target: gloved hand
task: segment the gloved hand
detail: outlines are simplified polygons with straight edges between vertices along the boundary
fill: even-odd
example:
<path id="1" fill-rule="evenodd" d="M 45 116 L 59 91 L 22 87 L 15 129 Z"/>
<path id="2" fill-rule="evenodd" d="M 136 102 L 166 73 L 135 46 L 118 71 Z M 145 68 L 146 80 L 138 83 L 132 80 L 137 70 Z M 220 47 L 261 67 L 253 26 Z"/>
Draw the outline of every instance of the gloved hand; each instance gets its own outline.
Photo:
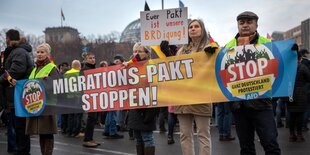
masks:
<path id="1" fill-rule="evenodd" d="M 219 48 L 217 44 L 213 42 L 213 43 L 210 44 L 210 46 L 206 47 L 204 50 L 207 55 L 208 53 L 211 54 L 215 53 L 217 49 L 218 51 Z"/>
<path id="2" fill-rule="evenodd" d="M 215 47 L 213 47 L 209 46 L 204 49 L 204 50 L 207 55 L 207 53 L 211 54 L 215 53 L 215 52 L 217 48 Z"/>
<path id="3" fill-rule="evenodd" d="M 175 56 L 177 54 L 178 48 L 176 45 L 169 45 L 169 49 L 170 49 L 171 56 Z"/>
<path id="4" fill-rule="evenodd" d="M 295 45 L 294 43 L 291 49 L 291 50 L 296 51 L 298 52 L 299 50 L 299 48 L 297 44 L 295 42 Z"/>
<path id="5" fill-rule="evenodd" d="M 169 47 L 169 42 L 167 40 L 163 40 L 160 45 L 160 47 L 161 51 L 165 54 L 165 56 L 169 57 L 167 56 L 172 56 L 172 54 Z"/>

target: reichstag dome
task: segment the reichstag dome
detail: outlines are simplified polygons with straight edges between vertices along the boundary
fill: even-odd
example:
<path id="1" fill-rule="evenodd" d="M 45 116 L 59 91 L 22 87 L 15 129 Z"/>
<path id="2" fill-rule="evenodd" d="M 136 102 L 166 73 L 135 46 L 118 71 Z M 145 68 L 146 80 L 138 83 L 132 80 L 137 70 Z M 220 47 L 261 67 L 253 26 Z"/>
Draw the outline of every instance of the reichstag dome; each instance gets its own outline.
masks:
<path id="1" fill-rule="evenodd" d="M 140 19 L 136 19 L 138 20 L 135 20 L 128 25 L 122 33 L 120 38 L 120 42 L 130 42 L 134 43 L 140 41 L 140 29 L 141 25 L 140 23 Z"/>

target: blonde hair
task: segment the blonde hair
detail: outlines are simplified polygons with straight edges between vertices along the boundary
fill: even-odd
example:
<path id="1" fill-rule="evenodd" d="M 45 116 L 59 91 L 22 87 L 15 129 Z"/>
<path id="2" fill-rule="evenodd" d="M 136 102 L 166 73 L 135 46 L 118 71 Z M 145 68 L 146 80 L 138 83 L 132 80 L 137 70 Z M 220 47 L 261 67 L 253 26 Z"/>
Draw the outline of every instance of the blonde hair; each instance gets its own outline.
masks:
<path id="1" fill-rule="evenodd" d="M 133 51 L 135 51 L 135 49 L 139 47 L 140 45 L 141 47 L 141 42 L 136 42 L 138 43 L 135 43 L 133 47 Z"/>
<path id="2" fill-rule="evenodd" d="M 43 43 L 39 45 L 38 44 L 37 48 L 44 48 L 45 49 L 45 53 L 46 51 L 49 55 L 51 52 L 51 48 L 49 44 L 47 43 Z"/>

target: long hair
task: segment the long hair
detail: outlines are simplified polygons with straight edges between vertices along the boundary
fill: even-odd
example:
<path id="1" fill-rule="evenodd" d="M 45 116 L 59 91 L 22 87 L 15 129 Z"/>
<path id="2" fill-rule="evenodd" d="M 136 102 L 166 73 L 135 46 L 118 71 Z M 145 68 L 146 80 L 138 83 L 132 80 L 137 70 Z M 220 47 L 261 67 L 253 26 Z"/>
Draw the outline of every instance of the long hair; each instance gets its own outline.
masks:
<path id="1" fill-rule="evenodd" d="M 201 33 L 200 40 L 198 44 L 196 49 L 198 50 L 193 52 L 196 52 L 203 51 L 203 48 L 210 43 L 209 41 L 209 37 L 206 31 L 206 29 L 202 20 L 198 19 L 195 19 L 191 21 L 190 22 L 188 25 L 188 29 L 189 29 L 191 24 L 196 21 L 197 22 L 198 22 L 201 28 Z M 188 44 L 184 45 L 182 49 L 181 54 L 184 54 L 184 52 L 190 50 L 191 48 L 190 46 L 192 42 L 192 40 L 189 35 L 188 38 Z"/>

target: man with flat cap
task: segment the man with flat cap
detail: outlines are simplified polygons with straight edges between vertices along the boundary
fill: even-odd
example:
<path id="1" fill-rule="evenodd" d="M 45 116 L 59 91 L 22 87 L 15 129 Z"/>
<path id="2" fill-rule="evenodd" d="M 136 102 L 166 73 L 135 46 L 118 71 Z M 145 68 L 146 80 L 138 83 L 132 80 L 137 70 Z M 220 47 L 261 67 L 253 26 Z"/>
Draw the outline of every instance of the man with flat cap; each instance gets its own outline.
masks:
<path id="1" fill-rule="evenodd" d="M 254 140 L 256 130 L 256 132 L 260 140 L 261 145 L 264 149 L 266 155 L 280 155 L 281 151 L 278 144 L 277 139 L 278 134 L 273 114 L 272 107 L 272 102 L 275 102 L 270 98 L 265 99 L 245 100 L 244 101 L 232 102 L 232 110 L 234 115 L 236 126 L 236 130 L 241 150 L 240 151 L 240 155 L 256 155 Z M 259 35 L 257 31 L 259 17 L 254 13 L 249 11 L 245 11 L 237 16 L 238 32 L 239 32 L 230 42 L 225 45 L 226 48 L 251 44 L 260 44 L 272 41 Z"/>

